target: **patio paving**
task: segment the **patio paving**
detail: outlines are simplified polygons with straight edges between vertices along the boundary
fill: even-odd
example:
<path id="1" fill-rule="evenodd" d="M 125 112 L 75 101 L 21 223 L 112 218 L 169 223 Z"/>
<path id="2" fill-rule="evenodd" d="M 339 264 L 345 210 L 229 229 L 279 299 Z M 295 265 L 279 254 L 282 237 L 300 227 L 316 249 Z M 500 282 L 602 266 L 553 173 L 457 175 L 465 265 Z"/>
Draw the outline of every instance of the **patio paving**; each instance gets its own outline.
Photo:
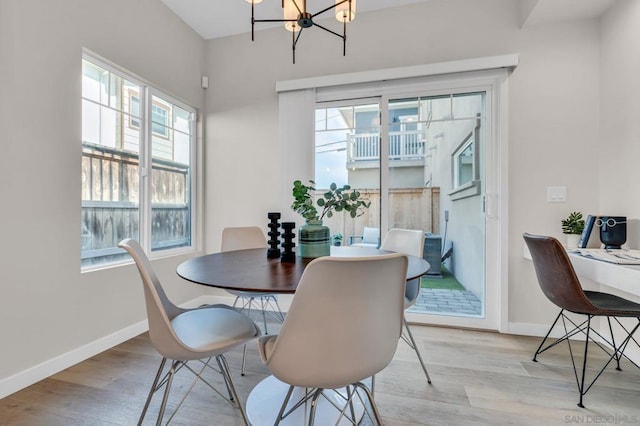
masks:
<path id="1" fill-rule="evenodd" d="M 460 314 L 464 316 L 478 316 L 482 315 L 482 303 L 472 292 L 465 290 L 438 289 L 422 288 L 415 305 L 407 311 L 409 312 L 422 313 L 451 314 Z"/>

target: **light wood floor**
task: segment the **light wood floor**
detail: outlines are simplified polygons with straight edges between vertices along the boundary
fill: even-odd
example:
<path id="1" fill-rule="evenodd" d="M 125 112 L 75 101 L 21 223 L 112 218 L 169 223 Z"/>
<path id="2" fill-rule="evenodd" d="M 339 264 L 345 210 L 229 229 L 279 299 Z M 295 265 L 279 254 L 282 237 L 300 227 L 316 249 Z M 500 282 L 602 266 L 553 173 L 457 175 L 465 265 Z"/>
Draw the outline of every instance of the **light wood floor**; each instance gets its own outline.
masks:
<path id="1" fill-rule="evenodd" d="M 577 408 L 577 391 L 565 344 L 540 356 L 537 364 L 530 360 L 540 339 L 476 331 L 418 326 L 411 326 L 422 350 L 434 384 L 427 384 L 413 351 L 400 340 L 397 353 L 390 366 L 377 376 L 376 400 L 387 425 L 527 425 L 603 423 L 608 424 L 640 423 L 640 371 L 627 362 L 623 363 L 623 371 L 619 372 L 610 366 L 585 397 L 585 409 Z M 136 422 L 160 359 L 150 343 L 144 334 L 1 400 L 0 405 L 0 425 L 54 426 L 93 425 L 132 425 Z M 197 386 L 172 423 L 178 425 L 241 425 L 238 412 L 203 386 Z M 239 373 L 241 350 L 234 350 L 228 357 L 239 393 L 245 400 L 252 387 L 268 374 L 252 344 L 249 351 L 247 376 L 241 377 Z M 187 372 L 174 383 L 174 392 L 186 388 L 191 381 Z M 158 403 L 151 406 L 145 424 L 153 424 Z M 168 406 L 169 415 L 180 396 L 176 397 Z"/>

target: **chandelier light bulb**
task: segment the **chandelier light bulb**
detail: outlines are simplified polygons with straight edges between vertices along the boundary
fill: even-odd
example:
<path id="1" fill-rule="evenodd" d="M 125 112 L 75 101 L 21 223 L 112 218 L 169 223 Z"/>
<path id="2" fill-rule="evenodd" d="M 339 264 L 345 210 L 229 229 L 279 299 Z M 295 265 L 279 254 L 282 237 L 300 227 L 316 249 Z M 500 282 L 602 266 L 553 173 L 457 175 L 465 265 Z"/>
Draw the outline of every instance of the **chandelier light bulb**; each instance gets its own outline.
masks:
<path id="1" fill-rule="evenodd" d="M 351 0 L 351 2 L 347 1 L 339 0 L 335 0 L 336 4 L 335 11 L 336 19 L 340 22 L 350 22 L 354 20 L 356 15 L 356 0 Z"/>
<path id="2" fill-rule="evenodd" d="M 285 20 L 297 20 L 300 14 L 297 7 L 293 0 L 284 0 L 284 5 L 283 12 Z M 287 30 L 292 32 L 296 32 L 300 31 L 300 26 L 295 22 L 285 22 L 284 25 Z"/>

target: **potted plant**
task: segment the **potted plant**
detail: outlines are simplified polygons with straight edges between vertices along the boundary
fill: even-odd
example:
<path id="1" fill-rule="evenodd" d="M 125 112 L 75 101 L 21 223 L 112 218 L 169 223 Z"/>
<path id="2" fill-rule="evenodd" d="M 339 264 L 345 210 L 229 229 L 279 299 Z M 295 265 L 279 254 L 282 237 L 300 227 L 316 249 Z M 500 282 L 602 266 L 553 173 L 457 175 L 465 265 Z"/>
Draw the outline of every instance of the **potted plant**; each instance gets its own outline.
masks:
<path id="1" fill-rule="evenodd" d="M 334 246 L 341 246 L 343 238 L 342 234 L 341 233 L 337 233 L 332 236 L 332 238 Z"/>
<path id="2" fill-rule="evenodd" d="M 561 221 L 562 231 L 567 237 L 567 245 L 566 243 L 568 249 L 573 249 L 578 247 L 579 239 L 584 229 L 585 221 L 581 212 L 571 212 L 569 216 Z"/>
<path id="3" fill-rule="evenodd" d="M 292 193 L 294 200 L 291 208 L 302 216 L 307 222 L 300 229 L 298 241 L 299 252 L 301 257 L 311 258 L 329 255 L 331 241 L 329 228 L 321 224 L 324 217 L 331 218 L 337 212 L 346 212 L 353 218 L 360 216 L 370 206 L 370 202 L 361 198 L 361 193 L 347 185 L 340 187 L 332 182 L 328 190 L 314 202 L 315 188 L 315 182 L 310 180 L 310 185 L 303 184 L 299 179 L 293 183 Z"/>

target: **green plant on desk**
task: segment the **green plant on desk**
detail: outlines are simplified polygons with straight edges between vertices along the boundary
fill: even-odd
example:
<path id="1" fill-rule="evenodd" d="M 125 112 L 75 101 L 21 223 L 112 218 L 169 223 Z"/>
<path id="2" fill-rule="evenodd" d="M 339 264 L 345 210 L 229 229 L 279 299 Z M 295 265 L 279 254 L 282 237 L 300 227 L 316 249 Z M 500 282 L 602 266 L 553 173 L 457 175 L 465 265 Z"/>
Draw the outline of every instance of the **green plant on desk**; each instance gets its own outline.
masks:
<path id="1" fill-rule="evenodd" d="M 562 231 L 565 234 L 575 234 L 579 235 L 583 232 L 585 225 L 585 221 L 581 212 L 571 212 L 567 218 L 561 221 Z"/>

